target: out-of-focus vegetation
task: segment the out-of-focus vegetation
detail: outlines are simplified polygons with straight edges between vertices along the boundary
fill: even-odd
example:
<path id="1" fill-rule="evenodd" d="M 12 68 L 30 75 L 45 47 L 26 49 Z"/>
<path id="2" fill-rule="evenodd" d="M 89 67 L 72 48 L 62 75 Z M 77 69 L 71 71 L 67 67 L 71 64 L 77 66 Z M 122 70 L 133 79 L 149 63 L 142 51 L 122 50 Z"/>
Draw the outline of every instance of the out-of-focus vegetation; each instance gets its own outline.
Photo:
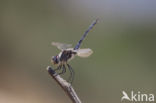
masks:
<path id="1" fill-rule="evenodd" d="M 114 102 L 119 103 L 122 95 L 120 91 L 124 90 L 128 92 L 132 90 L 147 93 L 152 93 L 156 94 L 156 37 L 156 2 L 153 0 L 134 1 L 110 0 L 96 1 L 90 0 L 81 0 L 77 1 L 69 0 L 67 1 L 61 0 L 3 0 L 0 3 L 0 103 L 70 103 L 69 99 L 57 84 L 51 79 L 46 70 L 46 66 L 51 65 L 50 61 L 51 57 L 59 52 L 55 47 L 51 46 L 51 42 L 54 41 L 68 43 L 75 45 L 89 25 L 94 19 L 99 18 L 99 22 L 83 42 L 81 48 L 91 48 L 94 52 L 92 56 L 85 59 L 77 57 L 72 61 L 70 62 L 76 73 L 74 83 L 73 85 L 83 103 L 112 103 Z M 68 78 L 68 72 L 64 77 Z"/>

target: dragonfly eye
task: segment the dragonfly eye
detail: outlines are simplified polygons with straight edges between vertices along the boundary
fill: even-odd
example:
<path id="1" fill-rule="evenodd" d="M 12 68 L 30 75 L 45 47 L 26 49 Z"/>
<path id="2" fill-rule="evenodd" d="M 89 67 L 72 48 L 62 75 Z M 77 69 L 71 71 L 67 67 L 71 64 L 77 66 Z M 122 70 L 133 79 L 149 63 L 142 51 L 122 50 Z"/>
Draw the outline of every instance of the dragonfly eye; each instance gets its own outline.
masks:
<path id="1" fill-rule="evenodd" d="M 54 56 L 53 55 L 52 60 L 54 64 L 58 64 L 59 61 L 58 60 L 57 56 Z"/>

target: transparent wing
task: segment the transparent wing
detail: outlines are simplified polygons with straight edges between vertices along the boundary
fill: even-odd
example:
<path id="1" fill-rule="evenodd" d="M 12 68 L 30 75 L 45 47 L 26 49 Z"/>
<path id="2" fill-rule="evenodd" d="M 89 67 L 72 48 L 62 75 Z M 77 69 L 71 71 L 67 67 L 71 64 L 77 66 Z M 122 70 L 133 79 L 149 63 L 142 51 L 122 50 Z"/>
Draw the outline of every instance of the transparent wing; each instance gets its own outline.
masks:
<path id="1" fill-rule="evenodd" d="M 58 49 L 63 50 L 70 48 L 72 45 L 73 44 L 65 44 L 57 42 L 53 42 L 51 43 L 54 47 L 55 45 Z"/>
<path id="2" fill-rule="evenodd" d="M 82 57 L 86 57 L 90 56 L 93 52 L 91 49 L 87 48 L 85 49 L 79 49 L 76 51 L 78 56 Z"/>

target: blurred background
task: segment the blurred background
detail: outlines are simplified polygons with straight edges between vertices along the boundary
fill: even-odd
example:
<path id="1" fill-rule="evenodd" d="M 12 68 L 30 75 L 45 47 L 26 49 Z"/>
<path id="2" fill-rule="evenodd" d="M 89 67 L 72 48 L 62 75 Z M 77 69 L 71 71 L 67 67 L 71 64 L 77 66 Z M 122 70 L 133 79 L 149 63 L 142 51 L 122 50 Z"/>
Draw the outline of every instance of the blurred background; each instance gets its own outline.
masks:
<path id="1" fill-rule="evenodd" d="M 133 90 L 135 92 L 147 93 L 147 94 L 151 93 L 156 94 L 156 18 L 156 0 L 78 0 L 1 0 L 0 3 L 0 103 L 72 103 L 69 99 L 57 84 L 48 74 L 46 70 L 46 66 L 53 66 L 50 62 L 52 56 L 57 54 L 60 51 L 55 47 L 51 46 L 52 41 L 68 43 L 75 45 L 89 25 L 97 18 L 99 18 L 99 22 L 91 31 L 81 46 L 81 48 L 90 48 L 95 52 L 90 57 L 85 59 L 77 57 L 72 61 L 70 63 L 74 69 L 76 74 L 73 86 L 83 103 L 114 103 L 112 102 L 120 103 L 123 90 L 129 93 Z M 68 79 L 69 72 L 62 76 Z"/>

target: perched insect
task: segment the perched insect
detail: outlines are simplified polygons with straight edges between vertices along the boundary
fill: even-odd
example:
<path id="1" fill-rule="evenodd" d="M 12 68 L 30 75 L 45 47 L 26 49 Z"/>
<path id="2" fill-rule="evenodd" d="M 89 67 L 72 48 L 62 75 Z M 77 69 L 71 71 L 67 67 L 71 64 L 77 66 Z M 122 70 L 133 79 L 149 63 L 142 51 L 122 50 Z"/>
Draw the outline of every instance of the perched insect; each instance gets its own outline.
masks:
<path id="1" fill-rule="evenodd" d="M 57 47 L 57 48 L 61 50 L 61 52 L 57 55 L 52 57 L 52 60 L 51 60 L 54 65 L 57 65 L 57 69 L 56 67 L 55 71 L 57 70 L 61 70 L 62 68 L 62 71 L 58 74 L 64 74 L 66 72 L 66 68 L 67 66 L 70 72 L 70 75 L 69 80 L 71 84 L 72 84 L 74 77 L 74 71 L 70 65 L 69 66 L 68 62 L 73 59 L 76 55 L 80 57 L 86 57 L 90 56 L 93 52 L 92 50 L 88 48 L 84 49 L 80 49 L 80 46 L 82 42 L 87 35 L 89 31 L 93 28 L 96 23 L 97 23 L 98 19 L 97 19 L 94 21 L 93 22 L 85 32 L 77 44 L 74 48 L 71 48 L 72 45 L 70 44 L 65 44 L 56 42 L 52 42 L 52 45 Z"/>

